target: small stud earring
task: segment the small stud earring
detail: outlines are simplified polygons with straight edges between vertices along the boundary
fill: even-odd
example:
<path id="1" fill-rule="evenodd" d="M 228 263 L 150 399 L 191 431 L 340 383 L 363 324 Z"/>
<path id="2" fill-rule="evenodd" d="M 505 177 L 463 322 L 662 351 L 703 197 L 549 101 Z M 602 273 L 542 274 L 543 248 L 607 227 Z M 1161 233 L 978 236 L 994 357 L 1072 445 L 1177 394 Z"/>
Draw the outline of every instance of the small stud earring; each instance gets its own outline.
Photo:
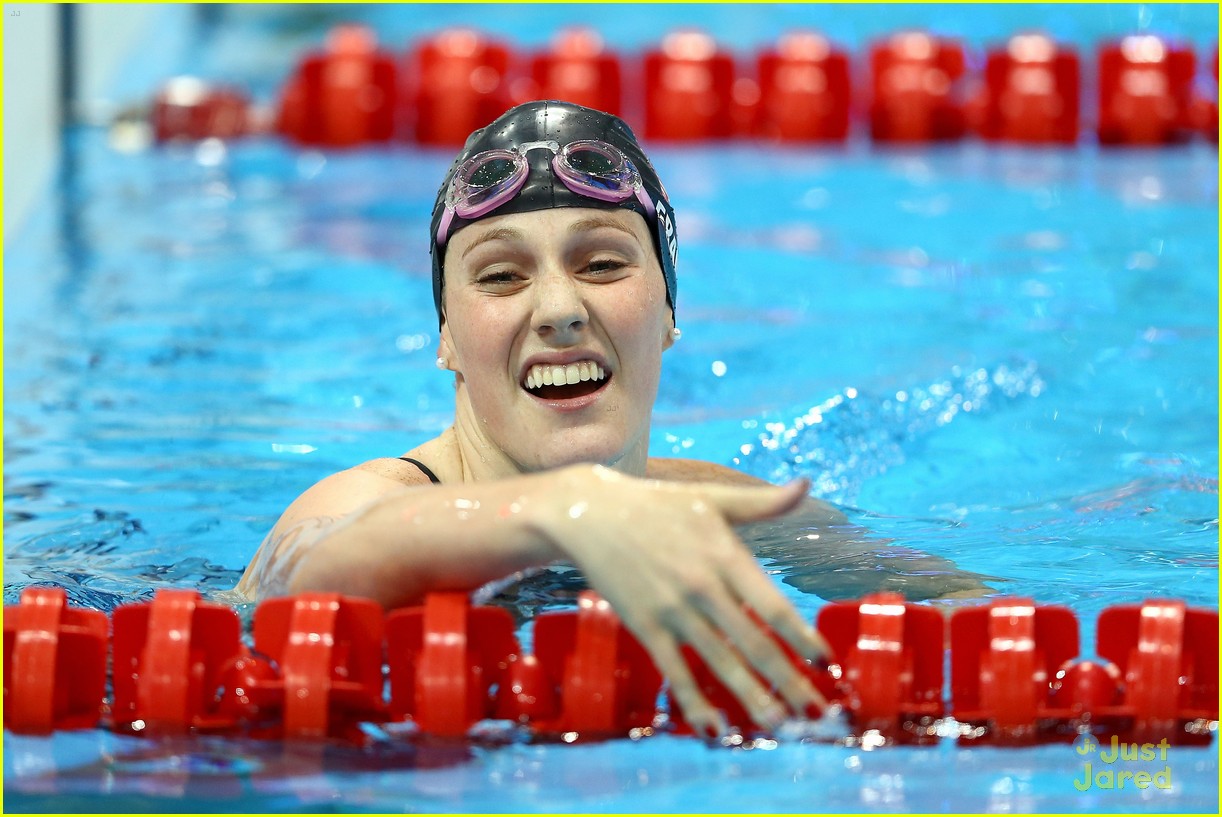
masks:
<path id="1" fill-rule="evenodd" d="M 448 362 L 445 357 L 439 356 L 436 360 L 436 365 L 438 369 L 444 370 L 448 367 Z"/>
<path id="2" fill-rule="evenodd" d="M 682 337 L 682 333 L 679 328 L 676 327 L 672 329 L 673 340 L 678 341 Z"/>

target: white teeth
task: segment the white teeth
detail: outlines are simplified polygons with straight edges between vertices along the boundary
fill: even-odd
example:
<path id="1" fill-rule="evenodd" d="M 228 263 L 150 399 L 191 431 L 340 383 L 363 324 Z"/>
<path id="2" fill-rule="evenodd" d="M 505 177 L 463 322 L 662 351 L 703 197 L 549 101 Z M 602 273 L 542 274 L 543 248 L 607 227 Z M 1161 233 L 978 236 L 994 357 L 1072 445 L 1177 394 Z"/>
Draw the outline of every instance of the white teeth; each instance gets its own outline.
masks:
<path id="1" fill-rule="evenodd" d="M 524 381 L 525 389 L 535 389 L 545 385 L 555 385 L 574 384 L 584 381 L 600 381 L 607 377 L 606 372 L 596 363 L 592 361 L 581 361 L 577 363 L 562 365 L 539 364 L 531 367 Z"/>

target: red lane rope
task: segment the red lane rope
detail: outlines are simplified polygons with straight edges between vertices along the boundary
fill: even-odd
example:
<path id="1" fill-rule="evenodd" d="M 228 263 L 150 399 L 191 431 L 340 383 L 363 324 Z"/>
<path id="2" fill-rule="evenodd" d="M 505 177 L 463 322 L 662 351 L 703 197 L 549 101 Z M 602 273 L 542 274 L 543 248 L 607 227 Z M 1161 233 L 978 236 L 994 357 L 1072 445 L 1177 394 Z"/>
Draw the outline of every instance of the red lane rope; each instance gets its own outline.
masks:
<path id="1" fill-rule="evenodd" d="M 172 79 L 157 95 L 150 114 L 155 140 L 229 138 L 270 130 L 304 145 L 340 148 L 398 140 L 454 148 L 513 104 L 535 99 L 561 99 L 620 114 L 654 141 L 692 141 L 736 138 L 795 143 L 843 142 L 856 122 L 878 143 L 928 143 L 974 138 L 1027 144 L 1070 145 L 1091 130 L 1102 145 L 1163 145 L 1201 138 L 1218 141 L 1218 50 L 1199 56 L 1182 44 L 1144 33 L 1099 43 L 1085 88 L 1079 51 L 1042 33 L 1021 33 L 980 54 L 959 40 L 922 31 L 901 31 L 871 43 L 864 54 L 852 55 L 816 32 L 797 30 L 750 55 L 734 56 L 701 30 L 674 31 L 640 54 L 620 55 L 590 29 L 562 31 L 549 48 L 530 53 L 473 29 L 447 29 L 416 42 L 399 55 L 380 47 L 371 28 L 342 24 L 331 31 L 323 47 L 303 56 L 270 111 L 260 111 L 240 88 L 211 86 L 195 78 Z"/>
<path id="2" fill-rule="evenodd" d="M 692 733 L 675 704 L 657 709 L 664 682 L 648 655 L 601 597 L 585 591 L 576 610 L 543 614 L 535 622 L 533 655 L 522 650 L 507 610 L 471 606 L 465 593 L 431 593 L 421 607 L 384 612 L 374 601 L 329 593 L 310 593 L 263 602 L 255 611 L 253 651 L 243 645 L 236 611 L 204 600 L 193 590 L 160 590 L 151 602 L 119 606 L 112 615 L 69 607 L 61 588 L 31 587 L 4 614 L 4 724 L 13 732 L 27 734 L 95 727 L 156 734 L 204 732 L 300 740 L 358 736 L 360 723 L 413 722 L 421 733 L 460 739 L 485 719 L 513 720 L 539 737 L 607 738 L 667 728 L 684 735 Z M 905 602 L 897 593 L 881 593 L 822 607 L 815 623 L 833 653 L 816 665 L 789 658 L 847 716 L 851 733 L 907 743 L 929 743 L 947 735 L 1006 746 L 1072 740 L 1083 732 L 1123 739 L 1207 745 L 1218 726 L 1218 613 L 1169 599 L 1109 607 L 1098 618 L 1097 645 L 1104 663 L 1078 659 L 1078 622 L 1069 608 L 1006 597 L 951 612 Z M 687 660 L 703 692 L 745 736 L 765 734 L 692 652 Z M 113 656 L 113 697 L 106 699 L 106 655 Z M 945 665 L 951 670 L 950 697 L 943 699 Z"/>

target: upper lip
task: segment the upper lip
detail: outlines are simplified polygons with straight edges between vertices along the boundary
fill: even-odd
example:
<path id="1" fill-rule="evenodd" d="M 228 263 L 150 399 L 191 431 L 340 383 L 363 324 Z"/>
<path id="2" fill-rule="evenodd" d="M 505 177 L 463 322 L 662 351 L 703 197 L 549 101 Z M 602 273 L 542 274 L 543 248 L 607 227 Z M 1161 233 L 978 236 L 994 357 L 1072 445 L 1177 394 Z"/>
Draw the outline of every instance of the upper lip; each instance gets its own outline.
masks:
<path id="1" fill-rule="evenodd" d="M 611 373 L 611 368 L 605 357 L 593 351 L 580 349 L 541 353 L 530 356 L 523 364 L 519 374 L 519 383 L 524 382 L 532 367 L 538 365 L 565 365 L 585 361 L 592 361 L 609 374 Z"/>

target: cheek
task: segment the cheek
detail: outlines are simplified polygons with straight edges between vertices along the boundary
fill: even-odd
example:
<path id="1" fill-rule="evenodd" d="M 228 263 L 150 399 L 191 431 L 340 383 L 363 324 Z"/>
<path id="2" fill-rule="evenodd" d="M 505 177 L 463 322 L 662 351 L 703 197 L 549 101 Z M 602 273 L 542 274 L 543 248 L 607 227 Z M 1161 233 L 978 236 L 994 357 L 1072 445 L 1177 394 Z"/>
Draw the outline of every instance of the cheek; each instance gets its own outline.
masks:
<path id="1" fill-rule="evenodd" d="M 642 365 L 630 367 L 639 376 L 649 372 L 654 372 L 652 379 L 656 379 L 660 373 L 661 357 L 666 348 L 666 342 L 669 337 L 669 316 L 661 316 L 655 308 L 645 303 L 619 311 L 603 324 L 621 362 L 636 362 Z"/>
<path id="2" fill-rule="evenodd" d="M 505 310 L 491 307 L 485 304 L 464 302 L 460 298 L 455 298 L 448 316 L 456 361 L 460 368 L 486 370 L 489 365 L 498 362 L 503 365 L 514 339 L 512 327 Z"/>

